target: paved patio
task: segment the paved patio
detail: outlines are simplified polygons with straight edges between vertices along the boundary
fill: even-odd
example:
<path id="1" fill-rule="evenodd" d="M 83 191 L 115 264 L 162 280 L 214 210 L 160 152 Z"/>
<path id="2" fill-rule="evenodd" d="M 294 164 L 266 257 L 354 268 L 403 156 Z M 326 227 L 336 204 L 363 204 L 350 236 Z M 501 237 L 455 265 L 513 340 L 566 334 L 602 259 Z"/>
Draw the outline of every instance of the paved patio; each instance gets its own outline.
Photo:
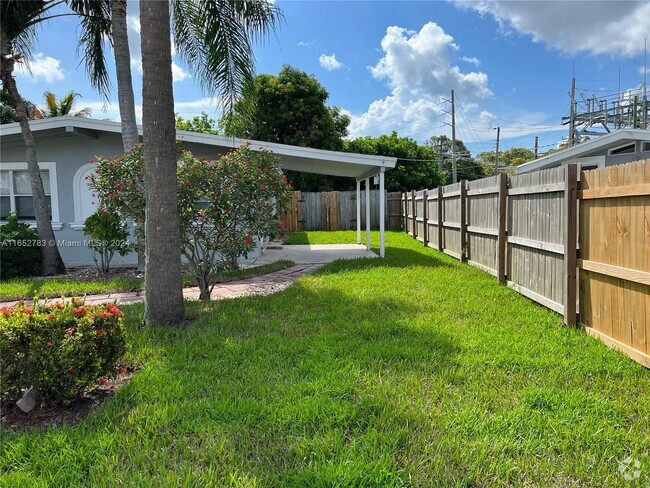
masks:
<path id="1" fill-rule="evenodd" d="M 251 264 L 258 265 L 268 264 L 283 259 L 290 260 L 297 264 L 326 264 L 338 259 L 377 258 L 378 256 L 374 252 L 366 250 L 366 246 L 355 244 L 323 244 L 321 245 L 284 245 L 278 249 L 271 247 L 266 249 L 263 254 L 251 262 Z"/>

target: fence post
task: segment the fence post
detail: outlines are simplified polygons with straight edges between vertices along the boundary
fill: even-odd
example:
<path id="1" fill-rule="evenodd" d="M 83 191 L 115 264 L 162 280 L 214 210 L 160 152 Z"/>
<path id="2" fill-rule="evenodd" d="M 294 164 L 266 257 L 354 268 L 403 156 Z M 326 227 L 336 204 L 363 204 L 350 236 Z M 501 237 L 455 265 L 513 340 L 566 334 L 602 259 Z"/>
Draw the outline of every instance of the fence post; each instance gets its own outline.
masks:
<path id="1" fill-rule="evenodd" d="M 497 278 L 501 284 L 506 284 L 506 253 L 507 237 L 506 232 L 507 210 L 507 175 L 504 173 L 499 173 L 498 182 L 498 221 L 497 244 Z"/>
<path id="2" fill-rule="evenodd" d="M 576 325 L 577 319 L 576 305 L 577 299 L 577 278 L 576 274 L 577 266 L 577 164 L 566 164 L 565 169 L 564 212 L 565 218 L 565 223 L 563 231 L 564 237 L 564 309 L 564 321 L 566 325 Z"/>
<path id="3" fill-rule="evenodd" d="M 460 226 L 461 248 L 461 261 L 466 262 L 467 260 L 467 221 L 466 214 L 467 192 L 467 180 L 461 180 L 460 185 Z"/>
<path id="4" fill-rule="evenodd" d="M 400 194 L 401 210 L 401 216 L 402 228 L 403 228 L 405 232 L 407 232 L 407 228 L 406 219 L 407 218 L 406 211 L 406 194 L 407 193 L 403 192 Z"/>
<path id="5" fill-rule="evenodd" d="M 444 211 L 443 192 L 443 187 L 438 185 L 438 199 L 437 203 L 438 207 L 438 249 L 441 253 L 444 249 L 443 241 L 444 231 L 443 224 L 444 220 L 443 211 Z"/>
<path id="6" fill-rule="evenodd" d="M 415 197 L 415 191 L 411 189 L 412 211 L 412 234 L 411 234 L 413 238 L 417 238 L 417 224 L 416 220 L 417 216 L 417 207 Z"/>
<path id="7" fill-rule="evenodd" d="M 424 189 L 423 192 L 423 243 L 425 247 L 427 246 L 429 241 L 428 220 L 428 213 L 429 215 L 428 206 L 428 190 Z"/>

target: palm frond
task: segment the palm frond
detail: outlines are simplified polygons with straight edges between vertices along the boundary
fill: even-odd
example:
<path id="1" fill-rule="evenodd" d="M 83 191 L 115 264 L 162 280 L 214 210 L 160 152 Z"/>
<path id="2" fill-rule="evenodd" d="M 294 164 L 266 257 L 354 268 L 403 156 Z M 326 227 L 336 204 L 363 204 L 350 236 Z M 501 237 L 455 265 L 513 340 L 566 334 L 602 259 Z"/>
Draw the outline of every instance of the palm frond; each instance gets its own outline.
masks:
<path id="1" fill-rule="evenodd" d="M 111 89 L 111 82 L 108 72 L 104 49 L 106 41 L 111 42 L 111 13 L 109 0 L 67 0 L 67 4 L 73 12 L 80 16 L 80 25 L 81 31 L 77 46 L 77 53 L 83 54 L 80 64 L 83 63 L 92 86 L 108 100 Z"/>
<path id="2" fill-rule="evenodd" d="M 197 77 L 201 88 L 211 94 L 218 91 L 221 108 L 227 113 L 231 113 L 244 92 L 253 82 L 255 61 L 251 42 L 261 40 L 274 30 L 276 22 L 281 18 L 281 11 L 267 0 L 172 0 L 172 30 L 179 58 Z"/>
<path id="3" fill-rule="evenodd" d="M 0 53 L 4 56 L 12 55 L 16 58 L 27 58 L 31 57 L 33 53 L 34 43 L 36 39 L 36 24 L 46 19 L 46 12 L 49 10 L 51 2 L 44 0 L 2 0 L 0 14 L 0 28 L 4 37 L 7 41 L 7 45 L 3 45 L 3 51 L 6 49 L 10 51 Z"/>

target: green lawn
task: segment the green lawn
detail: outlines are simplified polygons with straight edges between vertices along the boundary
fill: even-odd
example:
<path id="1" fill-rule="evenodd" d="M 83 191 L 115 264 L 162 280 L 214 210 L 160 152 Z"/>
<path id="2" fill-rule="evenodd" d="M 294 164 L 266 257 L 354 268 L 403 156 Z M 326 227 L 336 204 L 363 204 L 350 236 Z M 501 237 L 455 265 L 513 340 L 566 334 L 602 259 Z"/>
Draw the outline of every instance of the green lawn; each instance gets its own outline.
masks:
<path id="1" fill-rule="evenodd" d="M 185 329 L 139 328 L 142 305 L 127 306 L 131 360 L 143 369 L 107 403 L 78 426 L 57 428 L 45 433 L 0 434 L 0 470 L 3 486 L 368 486 L 647 486 L 650 481 L 650 371 L 575 329 L 563 327 L 560 317 L 497 283 L 491 276 L 425 247 L 401 232 L 387 234 L 386 258 L 333 263 L 277 295 L 243 298 L 209 303 L 189 302 L 188 311 L 196 320 Z M 628 457 L 641 462 L 641 477 L 629 485 L 619 473 L 619 462 Z M 329 240 L 310 233 L 309 242 Z"/>
<path id="2" fill-rule="evenodd" d="M 81 296 L 95 294 L 128 292 L 144 289 L 144 279 L 126 277 L 101 279 L 92 281 L 81 281 L 73 276 L 68 277 L 44 278 L 19 278 L 3 281 L 0 285 L 0 301 L 5 301 L 23 299 L 30 299 L 35 297 L 48 298 L 66 296 Z M 243 279 L 280 270 L 293 266 L 293 262 L 286 260 L 281 260 L 276 262 L 260 266 L 224 272 L 217 277 L 216 282 L 220 283 Z M 184 286 L 188 287 L 197 286 L 195 279 L 187 274 L 183 279 Z"/>

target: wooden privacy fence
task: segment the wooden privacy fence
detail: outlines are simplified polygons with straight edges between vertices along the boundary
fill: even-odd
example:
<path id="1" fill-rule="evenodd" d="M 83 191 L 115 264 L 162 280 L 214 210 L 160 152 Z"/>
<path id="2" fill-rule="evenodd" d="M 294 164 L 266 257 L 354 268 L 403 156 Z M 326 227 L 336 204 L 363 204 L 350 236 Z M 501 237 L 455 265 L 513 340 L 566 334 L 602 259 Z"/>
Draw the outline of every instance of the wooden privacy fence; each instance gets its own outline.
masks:
<path id="1" fill-rule="evenodd" d="M 286 221 L 287 231 L 314 230 L 347 230 L 356 229 L 356 191 L 308 192 L 293 191 L 290 211 Z M 387 228 L 400 228 L 402 221 L 401 192 L 386 192 L 385 224 Z M 370 190 L 370 205 L 371 213 L 370 222 L 372 228 L 379 228 L 379 190 Z M 365 227 L 365 191 L 361 191 L 361 219 L 362 227 Z"/>
<path id="2" fill-rule="evenodd" d="M 471 182 L 465 181 L 431 190 L 413 191 L 402 194 L 403 226 L 407 233 L 427 245 L 484 270 L 525 296 L 563 315 L 566 325 L 580 323 L 589 333 L 618 348 L 650 368 L 650 160 L 642 162 L 583 172 L 578 183 L 577 167 L 573 165 L 509 177 L 504 174 Z"/>

